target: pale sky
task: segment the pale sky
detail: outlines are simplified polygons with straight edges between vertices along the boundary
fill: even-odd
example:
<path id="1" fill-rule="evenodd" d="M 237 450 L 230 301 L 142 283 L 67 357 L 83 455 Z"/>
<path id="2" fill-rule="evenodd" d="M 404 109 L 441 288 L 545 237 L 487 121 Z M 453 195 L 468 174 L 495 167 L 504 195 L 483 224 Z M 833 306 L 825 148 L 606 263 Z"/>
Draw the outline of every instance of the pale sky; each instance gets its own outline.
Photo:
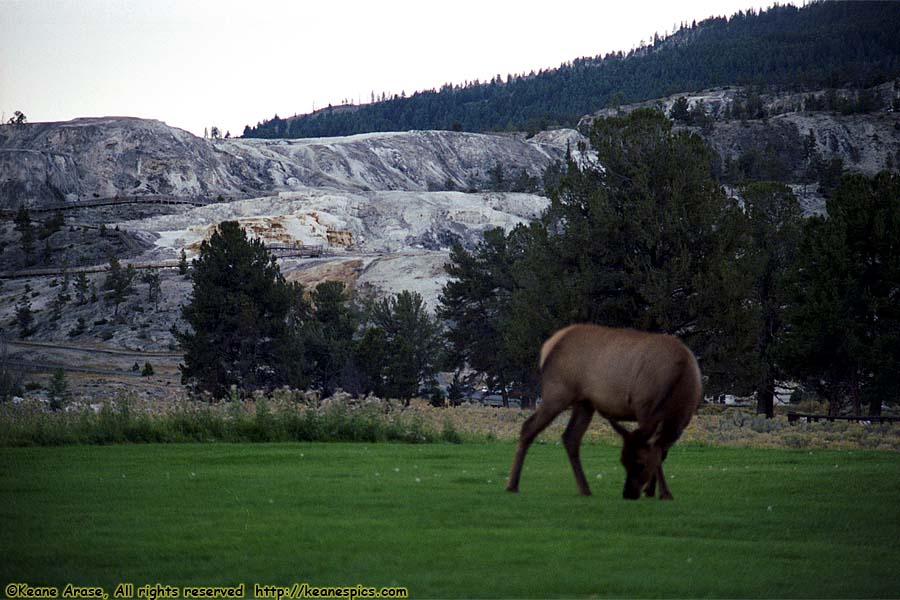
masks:
<path id="1" fill-rule="evenodd" d="M 0 0 L 0 109 L 8 120 L 14 110 L 23 110 L 30 122 L 66 120 L 83 116 L 133 116 L 158 119 L 200 135 L 212 124 L 239 136 L 245 126 L 279 114 L 282 118 L 348 100 L 369 102 L 371 92 L 408 93 L 452 83 L 556 67 L 564 61 L 631 48 L 659 33 L 671 32 L 675 24 L 770 6 L 772 1 L 734 0 L 659 1 L 641 0 L 452 1 L 404 0 L 295 0 Z"/>

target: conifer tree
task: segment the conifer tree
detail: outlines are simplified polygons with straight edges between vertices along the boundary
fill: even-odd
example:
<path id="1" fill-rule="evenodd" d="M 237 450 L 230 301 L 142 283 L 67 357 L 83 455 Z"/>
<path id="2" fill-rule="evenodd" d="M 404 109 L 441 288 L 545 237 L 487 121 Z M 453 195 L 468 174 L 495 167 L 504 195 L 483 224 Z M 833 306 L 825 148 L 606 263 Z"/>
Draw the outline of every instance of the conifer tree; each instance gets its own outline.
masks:
<path id="1" fill-rule="evenodd" d="M 16 304 L 16 322 L 19 328 L 20 335 L 21 339 L 30 336 L 34 331 L 32 327 L 34 319 L 30 299 L 26 293 Z"/>
<path id="2" fill-rule="evenodd" d="M 197 391 L 205 391 L 216 397 L 224 397 L 233 384 L 243 393 L 273 387 L 285 381 L 285 369 L 288 362 L 284 352 L 291 347 L 287 320 L 293 304 L 292 287 L 286 284 L 275 260 L 259 239 L 250 240 L 236 221 L 222 222 L 210 239 L 203 242 L 190 274 L 193 284 L 190 300 L 181 310 L 189 330 L 172 329 L 184 352 L 184 362 L 180 367 L 183 382 Z"/>
<path id="3" fill-rule="evenodd" d="M 375 303 L 371 311 L 370 320 L 373 329 L 367 332 L 367 351 L 382 358 L 382 369 L 374 374 L 387 396 L 408 400 L 417 393 L 420 385 L 434 378 L 442 361 L 440 327 L 436 320 L 429 315 L 421 294 L 405 291 Z"/>
<path id="4" fill-rule="evenodd" d="M 114 314 L 117 316 L 119 306 L 132 291 L 132 284 L 136 275 L 135 267 L 129 264 L 127 268 L 123 269 L 117 257 L 113 256 L 110 259 L 108 273 L 103 285 L 107 300 L 115 306 Z"/>
<path id="5" fill-rule="evenodd" d="M 797 269 L 791 284 L 786 318 L 787 326 L 779 348 L 782 361 L 791 373 L 828 400 L 830 414 L 838 414 L 848 401 L 855 414 L 860 414 L 862 405 L 868 403 L 869 415 L 880 415 L 883 402 L 897 402 L 900 383 L 900 305 L 896 297 L 900 285 L 900 176 L 884 172 L 873 178 L 857 175 L 844 176 L 834 194 L 827 202 L 827 217 L 812 217 L 805 222 L 797 258 Z"/>
<path id="6" fill-rule="evenodd" d="M 48 396 L 50 404 L 50 408 L 55 411 L 62 410 L 68 402 L 70 398 L 70 393 L 68 387 L 68 381 L 65 373 L 61 368 L 54 371 L 48 390 Z"/>
<path id="7" fill-rule="evenodd" d="M 784 307 L 788 301 L 788 284 L 794 268 L 802 225 L 802 213 L 796 198 L 790 189 L 782 184 L 767 182 L 749 184 L 740 191 L 751 228 L 755 280 L 751 299 L 757 311 L 757 329 L 755 347 L 756 360 L 752 363 L 757 365 L 756 386 L 757 412 L 771 418 L 774 414 L 775 378 L 784 379 L 786 375 L 777 362 L 776 342 L 783 335 L 784 323 Z"/>

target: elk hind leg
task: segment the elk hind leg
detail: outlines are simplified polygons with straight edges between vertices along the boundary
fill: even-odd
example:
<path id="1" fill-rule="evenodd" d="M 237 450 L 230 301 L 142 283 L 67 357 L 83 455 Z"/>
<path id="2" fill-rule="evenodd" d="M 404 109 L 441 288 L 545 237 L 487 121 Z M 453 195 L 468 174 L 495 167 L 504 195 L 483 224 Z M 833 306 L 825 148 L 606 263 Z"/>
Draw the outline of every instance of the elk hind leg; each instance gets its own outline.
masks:
<path id="1" fill-rule="evenodd" d="M 668 450 L 663 448 L 661 461 L 657 469 L 655 480 L 656 478 L 659 482 L 659 500 L 672 500 L 674 499 L 667 485 L 663 471 L 663 463 L 667 456 Z"/>
<path id="2" fill-rule="evenodd" d="M 574 474 L 580 493 L 585 496 L 592 495 L 586 479 L 580 459 L 580 447 L 582 439 L 593 417 L 594 409 L 589 401 L 580 401 L 573 405 L 570 421 L 562 437 Z"/>
<path id="3" fill-rule="evenodd" d="M 527 451 L 531 444 L 538 434 L 546 428 L 563 409 L 553 409 L 549 407 L 559 405 L 545 401 L 523 424 L 516 452 L 507 483 L 507 491 L 517 492 L 523 464 Z"/>

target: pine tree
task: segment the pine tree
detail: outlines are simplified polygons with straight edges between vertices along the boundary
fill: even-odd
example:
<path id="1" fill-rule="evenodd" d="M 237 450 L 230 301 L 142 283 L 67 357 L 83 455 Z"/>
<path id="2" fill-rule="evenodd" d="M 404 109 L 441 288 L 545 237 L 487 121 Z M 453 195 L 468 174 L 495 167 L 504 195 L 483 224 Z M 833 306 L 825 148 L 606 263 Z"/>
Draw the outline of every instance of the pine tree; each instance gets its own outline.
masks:
<path id="1" fill-rule="evenodd" d="M 61 369 L 56 369 L 53 374 L 48 390 L 48 396 L 51 410 L 56 411 L 61 411 L 68 402 L 70 398 L 70 393 L 68 387 L 68 381 L 65 372 Z"/>
<path id="2" fill-rule="evenodd" d="M 75 284 L 74 284 L 76 295 L 78 305 L 84 305 L 87 301 L 89 297 L 88 293 L 90 292 L 90 283 L 85 272 L 82 271 L 77 274 Z"/>
<path id="3" fill-rule="evenodd" d="M 15 228 L 20 234 L 20 239 L 23 250 L 26 256 L 26 262 L 31 262 L 31 255 L 34 250 L 34 233 L 29 212 L 24 206 L 21 206 L 17 212 L 15 219 Z"/>
<path id="4" fill-rule="evenodd" d="M 785 378 L 776 360 L 776 342 L 784 333 L 784 306 L 788 303 L 787 292 L 788 281 L 795 263 L 800 234 L 802 229 L 802 212 L 796 198 L 790 189 L 783 184 L 762 182 L 750 184 L 741 190 L 745 211 L 749 219 L 752 235 L 755 280 L 752 298 L 758 312 L 755 350 L 758 368 L 756 389 L 757 412 L 770 418 L 774 416 L 774 398 L 776 378 Z"/>
<path id="5" fill-rule="evenodd" d="M 859 414 L 863 403 L 869 403 L 869 415 L 880 415 L 882 402 L 897 402 L 900 385 L 900 305 L 896 297 L 900 284 L 900 176 L 884 172 L 871 179 L 861 175 L 845 176 L 826 206 L 828 217 L 813 217 L 805 222 L 797 258 L 797 271 L 792 281 L 786 318 L 787 326 L 779 348 L 782 361 L 791 373 L 828 400 L 830 414 L 838 414 L 849 399 L 853 412 Z"/>
<path id="6" fill-rule="evenodd" d="M 180 255 L 178 266 L 179 274 L 187 276 L 189 268 L 185 250 L 182 247 Z"/>
<path id="7" fill-rule="evenodd" d="M 503 390 L 505 394 L 514 379 L 515 363 L 505 342 L 504 320 L 509 313 L 509 301 L 515 285 L 512 275 L 514 259 L 509 253 L 507 237 L 500 228 L 485 232 L 483 241 L 470 253 L 457 243 L 451 248 L 450 261 L 446 267 L 450 279 L 443 289 L 436 314 L 446 323 L 448 363 L 458 368 L 468 367 L 487 376 L 490 386 Z"/>
<path id="8" fill-rule="evenodd" d="M 25 293 L 16 305 L 16 322 L 19 328 L 21 339 L 30 336 L 34 331 L 32 327 L 34 319 L 30 299 Z"/>
<path id="9" fill-rule="evenodd" d="M 669 112 L 669 118 L 675 121 L 683 122 L 687 122 L 689 117 L 689 111 L 687 97 L 682 96 L 677 98 Z"/>
<path id="10" fill-rule="evenodd" d="M 193 285 L 191 298 L 181 311 L 189 330 L 172 330 L 182 347 L 185 360 L 181 366 L 182 382 L 216 397 L 224 397 L 233 384 L 243 393 L 279 385 L 286 380 L 285 369 L 289 362 L 283 352 L 291 347 L 287 319 L 294 303 L 291 286 L 286 284 L 275 259 L 258 239 L 248 240 L 246 233 L 237 222 L 229 221 L 221 224 L 209 240 L 204 242 L 190 272 Z"/>
<path id="11" fill-rule="evenodd" d="M 311 299 L 314 310 L 314 320 L 307 329 L 307 355 L 312 371 L 312 384 L 327 393 L 347 384 L 343 380 L 348 368 L 352 366 L 353 348 L 352 341 L 358 325 L 358 315 L 349 306 L 344 283 L 336 281 L 325 281 L 317 285 L 311 294 Z"/>
<path id="12" fill-rule="evenodd" d="M 418 392 L 420 385 L 434 378 L 441 363 L 442 355 L 440 329 L 439 324 L 428 313 L 421 295 L 415 292 L 404 291 L 380 301 L 373 306 L 369 319 L 377 336 L 368 340 L 379 339 L 384 348 L 374 353 L 386 358 L 383 364 L 382 379 L 385 395 L 408 400 Z"/>
<path id="13" fill-rule="evenodd" d="M 711 388 L 740 389 L 751 385 L 752 374 L 745 369 L 746 357 L 751 350 L 754 315 L 743 300 L 750 294 L 752 279 L 747 259 L 749 242 L 748 222 L 736 203 L 728 199 L 711 175 L 711 154 L 699 137 L 686 132 L 673 133 L 671 123 L 659 111 L 637 110 L 627 116 L 597 121 L 589 136 L 602 168 L 570 166 L 544 219 L 545 237 L 533 236 L 527 251 L 534 263 L 519 271 L 520 290 L 513 296 L 513 313 L 522 305 L 541 306 L 540 296 L 548 280 L 554 283 L 542 310 L 547 316 L 531 315 L 519 318 L 520 328 L 560 327 L 576 320 L 680 335 L 699 356 Z M 518 336 L 532 342 L 551 334 L 551 329 L 537 330 L 541 335 Z"/>
<path id="14" fill-rule="evenodd" d="M 129 264 L 127 268 L 123 269 L 117 257 L 112 256 L 110 260 L 108 273 L 103 285 L 103 290 L 105 290 L 107 301 L 114 304 L 115 308 L 114 313 L 117 317 L 119 306 L 132 291 L 132 284 L 136 275 L 135 267 Z"/>
<path id="15" fill-rule="evenodd" d="M 147 284 L 148 298 L 148 302 L 153 304 L 157 309 L 161 292 L 161 278 L 158 270 L 154 268 L 151 269 L 148 269 L 142 277 L 142 281 Z"/>

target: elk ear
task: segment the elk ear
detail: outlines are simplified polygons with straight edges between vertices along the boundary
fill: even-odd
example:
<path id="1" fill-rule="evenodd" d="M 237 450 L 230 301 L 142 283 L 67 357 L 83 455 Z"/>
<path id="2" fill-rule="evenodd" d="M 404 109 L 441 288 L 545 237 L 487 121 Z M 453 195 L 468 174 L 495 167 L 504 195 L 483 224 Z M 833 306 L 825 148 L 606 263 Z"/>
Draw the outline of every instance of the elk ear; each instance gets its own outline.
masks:
<path id="1" fill-rule="evenodd" d="M 632 433 L 618 422 L 612 419 L 607 419 L 614 430 L 625 439 L 627 440 L 631 437 Z"/>

